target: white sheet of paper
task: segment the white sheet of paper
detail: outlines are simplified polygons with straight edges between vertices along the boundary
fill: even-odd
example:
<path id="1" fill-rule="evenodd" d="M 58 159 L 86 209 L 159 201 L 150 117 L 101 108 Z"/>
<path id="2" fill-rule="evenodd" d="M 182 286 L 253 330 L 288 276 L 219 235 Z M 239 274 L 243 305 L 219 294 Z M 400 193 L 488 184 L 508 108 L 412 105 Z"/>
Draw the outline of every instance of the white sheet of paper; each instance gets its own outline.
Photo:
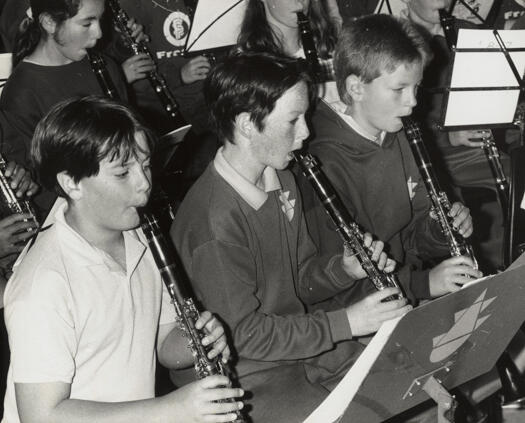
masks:
<path id="1" fill-rule="evenodd" d="M 206 50 L 223 47 L 236 44 L 242 21 L 244 17 L 247 1 L 243 0 L 199 0 L 196 8 L 190 33 L 188 36 L 187 47 L 187 52 Z M 215 22 L 219 16 L 230 8 L 232 8 Z M 209 28 L 206 28 L 213 22 L 214 22 Z"/>
<path id="2" fill-rule="evenodd" d="M 355 363 L 336 387 L 323 402 L 322 404 L 317 407 L 303 423 L 331 423 L 335 422 L 342 416 L 358 390 L 389 337 L 402 316 L 384 323 L 361 354 Z"/>
<path id="3" fill-rule="evenodd" d="M 473 90 L 459 91 L 451 91 L 449 95 L 444 126 L 465 126 L 482 125 L 507 124 L 513 121 L 519 95 L 518 82 L 507 60 L 501 50 L 492 30 L 466 29 L 460 29 L 458 35 L 457 50 L 454 59 L 454 66 L 450 85 L 452 90 L 456 88 L 473 88 Z M 525 48 L 525 30 L 507 30 L 498 32 L 507 48 Z M 525 70 L 525 51 L 508 52 L 521 76 Z M 494 90 L 482 89 L 495 87 L 516 87 L 516 89 Z M 460 51 L 463 49 L 485 49 L 488 51 L 470 52 Z"/>
<path id="4" fill-rule="evenodd" d="M 499 46 L 491 29 L 466 29 L 460 28 L 458 32 L 458 37 L 456 47 L 458 48 L 470 48 L 493 49 L 499 52 Z M 525 47 L 525 30 L 502 30 L 498 32 L 506 47 L 509 48 L 521 48 Z"/>
<path id="5" fill-rule="evenodd" d="M 519 90 L 486 91 L 459 91 L 451 92 L 449 96 L 448 105 L 444 121 L 444 126 L 454 126 L 485 125 L 504 124 L 512 122 L 519 94 Z"/>
<path id="6" fill-rule="evenodd" d="M 486 52 L 460 52 L 455 54 L 453 75 L 451 81 L 451 88 L 462 87 L 509 87 L 518 86 L 518 83 L 503 53 L 498 51 Z M 510 55 L 516 67 L 522 74 L 525 67 L 525 51 L 523 52 L 511 52 Z"/>

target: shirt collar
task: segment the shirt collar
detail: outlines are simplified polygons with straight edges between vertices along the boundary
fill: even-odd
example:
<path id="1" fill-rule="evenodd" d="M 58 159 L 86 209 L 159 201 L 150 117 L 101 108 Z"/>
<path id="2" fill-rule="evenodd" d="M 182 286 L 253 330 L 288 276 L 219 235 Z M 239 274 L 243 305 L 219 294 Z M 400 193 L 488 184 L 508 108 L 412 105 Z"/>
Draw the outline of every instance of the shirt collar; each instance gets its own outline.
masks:
<path id="1" fill-rule="evenodd" d="M 64 199 L 62 204 L 60 202 L 53 207 L 55 211 L 53 217 L 57 232 L 59 236 L 60 243 L 66 247 L 68 257 L 74 257 L 75 263 L 79 265 L 88 266 L 96 264 L 103 264 L 107 266 L 110 271 L 122 271 L 121 267 L 106 253 L 91 244 L 77 232 L 66 222 L 64 214 L 68 205 Z M 145 245 L 140 239 L 136 230 L 129 230 L 123 232 L 126 254 L 126 269 L 128 276 L 131 276 L 146 249 Z"/>
<path id="2" fill-rule="evenodd" d="M 217 152 L 213 163 L 216 171 L 253 209 L 258 210 L 266 201 L 268 197 L 267 193 L 273 191 L 281 189 L 281 184 L 274 168 L 268 167 L 264 170 L 262 177 L 262 185 L 264 190 L 249 181 L 231 166 L 224 157 L 223 152 L 224 147 L 221 147 Z"/>
<path id="3" fill-rule="evenodd" d="M 369 133 L 358 124 L 352 116 L 346 113 L 348 106 L 341 101 L 336 101 L 331 103 L 325 103 L 333 110 L 356 132 L 364 138 L 369 140 L 377 144 L 381 145 L 386 135 L 386 131 L 382 131 L 378 136 L 374 136 Z"/>

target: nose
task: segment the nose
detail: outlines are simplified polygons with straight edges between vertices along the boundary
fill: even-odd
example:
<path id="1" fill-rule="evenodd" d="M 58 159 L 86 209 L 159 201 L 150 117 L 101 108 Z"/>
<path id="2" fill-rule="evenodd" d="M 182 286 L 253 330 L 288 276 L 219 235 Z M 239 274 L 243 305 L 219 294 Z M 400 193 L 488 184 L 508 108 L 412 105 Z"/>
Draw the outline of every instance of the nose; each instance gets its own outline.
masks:
<path id="1" fill-rule="evenodd" d="M 405 105 L 408 107 L 412 108 L 416 106 L 417 104 L 417 88 L 415 88 L 413 89 L 407 90 L 405 101 Z"/>
<path id="2" fill-rule="evenodd" d="M 138 172 L 136 184 L 136 188 L 138 193 L 148 192 L 151 188 L 151 172 L 148 167 L 147 169 L 140 168 Z"/>
<path id="3" fill-rule="evenodd" d="M 92 24 L 92 32 L 93 38 L 97 40 L 101 38 L 102 36 L 102 30 L 99 21 L 97 21 Z"/>
<path id="4" fill-rule="evenodd" d="M 298 131 L 297 132 L 297 140 L 302 143 L 305 140 L 310 136 L 310 132 L 304 116 L 300 118 L 300 126 Z"/>

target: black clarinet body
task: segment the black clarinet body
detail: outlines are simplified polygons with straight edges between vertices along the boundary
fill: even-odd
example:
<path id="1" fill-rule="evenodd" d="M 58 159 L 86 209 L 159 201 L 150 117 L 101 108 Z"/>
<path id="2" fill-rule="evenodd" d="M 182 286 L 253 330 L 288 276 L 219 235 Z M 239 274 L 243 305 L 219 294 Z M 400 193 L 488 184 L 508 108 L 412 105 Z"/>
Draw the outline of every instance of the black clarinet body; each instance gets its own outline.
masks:
<path id="1" fill-rule="evenodd" d="M 483 149 L 487 158 L 490 167 L 495 180 L 497 191 L 497 196 L 503 211 L 504 211 L 504 218 L 507 218 L 506 213 L 509 206 L 509 184 L 502 165 L 499 151 L 491 131 L 486 137 L 483 137 Z"/>
<path id="2" fill-rule="evenodd" d="M 329 81 L 335 80 L 332 59 L 325 59 L 321 60 L 318 55 L 309 19 L 303 12 L 296 12 L 299 32 L 308 70 L 314 82 L 319 83 L 323 83 Z"/>
<path id="3" fill-rule="evenodd" d="M 478 265 L 471 245 L 453 228 L 453 218 L 448 215 L 451 208 L 451 204 L 445 191 L 441 188 L 428 153 L 423 140 L 421 132 L 417 124 L 410 117 L 403 117 L 402 120 L 404 129 L 415 160 L 432 204 L 432 211 L 436 217 L 449 248 L 451 256 L 469 256 L 477 269 Z"/>
<path id="4" fill-rule="evenodd" d="M 313 156 L 309 154 L 304 155 L 298 152 L 294 152 L 294 157 L 304 175 L 308 180 L 319 198 L 325 210 L 335 225 L 338 233 L 342 239 L 345 246 L 349 248 L 356 256 L 367 275 L 374 285 L 377 290 L 382 290 L 389 287 L 399 287 L 395 274 L 390 273 L 388 274 L 378 268 L 371 258 L 371 253 L 364 247 L 363 242 L 364 235 L 360 228 L 350 217 L 349 213 L 326 176 L 322 171 Z M 403 296 L 401 295 L 388 296 L 384 301 L 394 300 Z"/>
<path id="5" fill-rule="evenodd" d="M 444 9 L 439 9 L 439 13 L 440 21 L 445 37 L 448 46 L 450 50 L 455 49 L 457 41 L 457 32 L 455 28 L 455 18 L 448 10 Z"/>
<path id="6" fill-rule="evenodd" d="M 154 215 L 141 210 L 141 227 L 146 237 L 149 246 L 164 283 L 170 296 L 173 305 L 180 325 L 188 339 L 189 347 L 194 358 L 194 366 L 197 378 L 201 379 L 211 375 L 228 375 L 228 370 L 218 357 L 210 360 L 207 355 L 207 349 L 203 346 L 201 341 L 204 336 L 203 332 L 197 329 L 195 325 L 199 317 L 199 313 L 191 296 L 187 294 L 188 286 L 187 278 L 182 266 L 178 261 L 178 256 L 172 243 L 164 236 Z M 242 416 L 238 411 L 235 423 L 246 423 Z"/>
<path id="7" fill-rule="evenodd" d="M 319 60 L 308 17 L 302 12 L 296 12 L 298 20 L 298 28 L 299 28 L 302 45 L 309 71 L 315 82 L 322 80 L 322 75 L 321 66 Z"/>
<path id="8" fill-rule="evenodd" d="M 120 100 L 118 92 L 110 75 L 107 69 L 106 63 L 104 59 L 101 54 L 91 49 L 88 53 L 88 57 L 90 62 L 91 67 L 104 94 L 107 97 L 116 100 Z"/>
<path id="9" fill-rule="evenodd" d="M 179 107 L 162 74 L 155 70 L 148 73 L 147 78 L 154 91 L 158 97 L 165 111 L 173 122 L 176 128 L 187 125 L 187 123 L 180 113 Z M 126 12 L 122 9 L 118 0 L 108 0 L 107 3 L 111 12 L 113 22 L 118 29 L 125 42 L 131 49 L 135 55 L 143 53 L 147 54 L 155 64 L 156 60 L 145 41 L 136 42 L 132 35 L 131 29 L 127 25 L 129 21 L 129 17 Z"/>

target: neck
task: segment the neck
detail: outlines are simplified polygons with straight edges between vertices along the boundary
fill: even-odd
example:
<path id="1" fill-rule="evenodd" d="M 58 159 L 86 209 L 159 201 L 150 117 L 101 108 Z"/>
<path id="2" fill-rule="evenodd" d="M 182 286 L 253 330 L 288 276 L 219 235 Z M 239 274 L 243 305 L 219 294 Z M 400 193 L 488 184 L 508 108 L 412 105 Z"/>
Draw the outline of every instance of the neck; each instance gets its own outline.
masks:
<path id="1" fill-rule="evenodd" d="M 357 127 L 352 128 L 362 136 L 377 144 L 381 144 L 381 140 L 380 136 L 382 132 L 376 128 L 370 127 L 370 125 L 366 124 L 366 120 L 362 119 L 360 110 L 357 104 L 353 106 L 348 105 L 344 113 L 351 117 Z"/>
<path id="2" fill-rule="evenodd" d="M 251 158 L 251 156 L 242 148 L 235 144 L 226 141 L 222 152 L 225 159 L 237 172 L 254 185 L 261 186 L 262 176 L 266 166 L 262 165 Z"/>
<path id="3" fill-rule="evenodd" d="M 440 22 L 436 23 L 427 21 L 423 19 L 415 12 L 408 6 L 408 16 L 411 21 L 423 27 L 432 35 L 444 35 L 443 29 Z"/>
<path id="4" fill-rule="evenodd" d="M 279 42 L 282 44 L 285 55 L 290 56 L 294 56 L 301 47 L 299 32 L 298 28 L 288 27 L 275 20 L 270 16 L 268 18 L 268 22 Z"/>
<path id="5" fill-rule="evenodd" d="M 40 65 L 45 66 L 59 66 L 66 65 L 73 62 L 73 60 L 67 58 L 57 49 L 56 44 L 45 40 L 40 40 L 39 44 L 31 54 L 27 56 L 27 60 Z"/>
<path id="6" fill-rule="evenodd" d="M 67 223 L 72 228 L 88 242 L 95 247 L 105 252 L 111 256 L 122 265 L 120 258 L 123 256 L 124 246 L 124 242 L 123 233 L 120 231 L 111 231 L 101 227 L 93 222 L 83 218 L 74 204 L 70 203 L 64 216 Z"/>

